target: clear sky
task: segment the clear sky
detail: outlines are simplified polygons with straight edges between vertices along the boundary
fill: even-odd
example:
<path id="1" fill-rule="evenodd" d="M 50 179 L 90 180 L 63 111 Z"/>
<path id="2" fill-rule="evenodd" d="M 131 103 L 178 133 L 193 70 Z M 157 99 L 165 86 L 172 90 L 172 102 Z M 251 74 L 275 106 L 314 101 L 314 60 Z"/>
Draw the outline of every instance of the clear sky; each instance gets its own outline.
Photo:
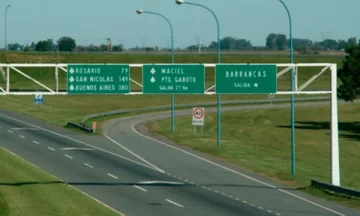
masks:
<path id="1" fill-rule="evenodd" d="M 56 41 L 59 37 L 67 35 L 75 38 L 78 44 L 95 44 L 106 43 L 105 37 L 111 38 L 113 44 L 123 43 L 126 48 L 140 45 L 165 47 L 170 46 L 170 31 L 167 23 L 160 17 L 147 14 L 138 15 L 135 11 L 139 9 L 161 13 L 169 19 L 174 29 L 175 47 L 184 47 L 190 44 L 195 44 L 201 37 L 203 43 L 207 45 L 212 41 L 216 41 L 216 24 L 214 19 L 208 11 L 202 8 L 188 5 L 177 5 L 174 0 L 0 0 L 0 7 L 0 32 L 4 33 L 4 9 L 8 3 L 12 5 L 8 12 L 8 43 L 18 42 L 24 44 L 50 38 Z M 265 45 L 265 39 L 270 32 L 289 34 L 288 21 L 286 11 L 278 0 L 191 0 L 191 2 L 203 4 L 212 9 L 218 17 L 220 25 L 220 37 L 229 36 L 248 39 L 255 45 Z M 297 38 L 306 38 L 317 41 L 328 38 L 339 39 L 347 39 L 352 36 L 360 38 L 360 32 L 358 16 L 360 5 L 360 0 L 284 0 L 292 14 L 293 26 L 293 36 Z M 4 35 L 0 33 L 0 47 L 4 46 Z"/>

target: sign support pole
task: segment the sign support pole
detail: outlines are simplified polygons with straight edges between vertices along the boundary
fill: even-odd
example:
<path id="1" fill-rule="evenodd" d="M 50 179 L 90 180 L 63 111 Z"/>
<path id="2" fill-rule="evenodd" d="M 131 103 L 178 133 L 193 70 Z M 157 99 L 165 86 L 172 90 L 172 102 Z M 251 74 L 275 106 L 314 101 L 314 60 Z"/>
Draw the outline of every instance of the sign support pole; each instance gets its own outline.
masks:
<path id="1" fill-rule="evenodd" d="M 171 99 L 171 121 L 172 133 L 174 133 L 175 129 L 175 98 L 174 94 L 172 94 Z"/>
<path id="2" fill-rule="evenodd" d="M 221 99 L 220 94 L 217 94 L 217 117 L 218 115 L 217 124 L 218 124 L 217 127 L 218 129 L 217 144 L 220 149 L 221 141 Z"/>

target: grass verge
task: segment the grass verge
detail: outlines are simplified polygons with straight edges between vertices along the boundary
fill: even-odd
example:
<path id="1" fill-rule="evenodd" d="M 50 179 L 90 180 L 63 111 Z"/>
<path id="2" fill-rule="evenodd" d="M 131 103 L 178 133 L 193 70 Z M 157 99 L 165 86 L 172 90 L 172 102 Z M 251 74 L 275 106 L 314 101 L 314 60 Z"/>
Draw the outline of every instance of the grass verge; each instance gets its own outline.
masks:
<path id="1" fill-rule="evenodd" d="M 157 121 L 149 123 L 150 132 L 162 135 L 182 145 L 188 146 L 195 150 L 207 153 L 273 179 L 294 187 L 306 187 L 305 191 L 318 195 L 326 195 L 316 190 L 307 188 L 311 179 L 329 182 L 330 171 L 329 166 L 330 162 L 329 149 L 330 138 L 329 134 L 330 106 L 322 106 L 318 107 L 296 107 L 296 151 L 297 173 L 295 178 L 291 174 L 290 139 L 290 116 L 289 109 L 277 108 L 266 110 L 254 110 L 234 112 L 223 112 L 222 117 L 222 146 L 218 150 L 216 140 L 216 114 L 206 114 L 205 119 L 204 136 L 194 135 L 190 117 L 178 118 L 176 122 L 176 133 L 172 134 L 169 127 L 169 120 Z M 360 104 L 339 104 L 339 126 L 340 148 L 341 182 L 342 186 L 360 189 L 360 174 L 354 164 L 358 164 L 358 157 L 360 150 L 358 130 L 360 126 L 355 120 L 360 118 L 359 110 Z M 330 199 L 334 199 L 344 204 L 360 208 L 360 200 L 340 197 L 325 196 Z"/>
<path id="2" fill-rule="evenodd" d="M 58 126 L 65 126 L 69 121 L 79 123 L 84 116 L 91 114 L 123 109 L 142 108 L 166 105 L 171 105 L 171 95 L 163 95 L 159 96 L 155 95 L 133 95 L 129 96 L 117 95 L 107 95 L 103 96 L 99 95 L 87 95 L 79 96 L 67 95 L 65 96 L 44 96 L 44 104 L 41 105 L 32 103 L 34 96 L 5 96 L 1 97 L 0 109 L 9 110 L 31 116 Z M 175 104 L 193 104 L 209 102 L 216 102 L 216 95 L 179 95 L 175 97 Z M 234 95 L 227 96 L 223 96 L 221 101 L 241 100 L 245 97 Z M 253 97 L 249 96 L 248 98 L 255 100 L 260 99 L 268 99 L 267 95 L 258 95 Z M 286 97 L 285 95 L 280 98 Z M 314 95 L 315 97 L 320 95 Z"/>
<path id="3" fill-rule="evenodd" d="M 78 191 L 62 183 L 58 183 L 59 180 L 47 173 L 33 166 L 27 162 L 11 154 L 0 147 L 0 165 L 1 169 L 0 180 L 0 216 L 16 216 L 29 215 L 46 216 L 50 215 L 55 216 L 60 216 L 64 215 L 73 216 L 106 215 L 112 216 L 119 215 L 108 208 L 98 203 L 94 200 Z M 33 182 L 39 184 L 29 184 Z M 29 183 L 23 185 L 20 183 Z"/>

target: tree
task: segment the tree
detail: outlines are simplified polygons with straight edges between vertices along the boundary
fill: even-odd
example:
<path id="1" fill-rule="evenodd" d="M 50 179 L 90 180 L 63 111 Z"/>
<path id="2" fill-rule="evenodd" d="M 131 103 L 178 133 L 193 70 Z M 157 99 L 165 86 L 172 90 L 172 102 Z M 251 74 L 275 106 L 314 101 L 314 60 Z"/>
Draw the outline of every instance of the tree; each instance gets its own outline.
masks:
<path id="1" fill-rule="evenodd" d="M 76 41 L 70 37 L 65 36 L 61 37 L 58 41 L 57 40 L 58 46 L 59 51 L 71 52 L 75 50 L 76 46 Z"/>
<path id="2" fill-rule="evenodd" d="M 338 74 L 337 74 L 342 83 L 338 89 L 338 97 L 343 99 L 346 101 L 352 101 L 357 98 L 360 94 L 360 47 L 358 46 L 349 46 L 344 50 L 347 54 L 344 61 L 343 62 L 343 66 L 342 68 L 338 70 Z"/>
<path id="3" fill-rule="evenodd" d="M 35 51 L 40 52 L 46 52 L 51 51 L 52 47 L 52 45 L 48 42 L 50 41 L 44 40 L 43 41 L 39 41 L 35 46 Z"/>
<path id="4" fill-rule="evenodd" d="M 337 41 L 333 39 L 326 39 L 322 42 L 322 46 L 323 45 L 325 49 L 330 50 L 338 50 L 339 45 Z"/>
<path id="5" fill-rule="evenodd" d="M 266 46 L 267 48 L 272 50 L 276 50 L 277 48 L 276 44 L 277 34 L 273 33 L 270 33 L 266 39 Z"/>
<path id="6" fill-rule="evenodd" d="M 351 46 L 357 45 L 357 38 L 356 37 L 352 37 L 348 39 L 348 43 L 350 47 Z"/>
<path id="7" fill-rule="evenodd" d="M 278 50 L 285 50 L 287 47 L 287 43 L 288 41 L 286 35 L 282 34 L 278 34 L 276 38 L 276 46 Z"/>
<path id="8" fill-rule="evenodd" d="M 341 50 L 345 49 L 349 44 L 347 44 L 349 43 L 344 40 L 338 40 L 338 49 Z"/>
<path id="9" fill-rule="evenodd" d="M 8 45 L 8 49 L 12 51 L 20 51 L 24 49 L 24 46 L 19 44 L 20 43 L 16 43 L 12 44 L 11 43 Z"/>
<path id="10" fill-rule="evenodd" d="M 114 45 L 112 48 L 113 51 L 116 52 L 122 52 L 124 49 L 123 45 L 121 44 L 117 45 Z"/>

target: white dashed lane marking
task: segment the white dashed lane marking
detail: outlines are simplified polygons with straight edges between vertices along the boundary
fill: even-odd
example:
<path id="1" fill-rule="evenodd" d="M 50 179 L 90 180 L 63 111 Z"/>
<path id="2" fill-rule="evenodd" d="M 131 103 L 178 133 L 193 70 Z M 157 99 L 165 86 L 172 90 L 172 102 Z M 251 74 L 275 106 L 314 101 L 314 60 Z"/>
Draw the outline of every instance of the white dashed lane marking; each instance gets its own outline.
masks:
<path id="1" fill-rule="evenodd" d="M 175 202 L 168 199 L 165 200 L 170 203 L 179 207 L 184 208 L 184 206 L 180 204 Z"/>
<path id="2" fill-rule="evenodd" d="M 198 184 L 191 182 L 191 184 L 192 184 L 199 187 L 204 189 L 205 190 L 211 191 L 217 194 L 220 194 L 229 198 L 230 199 L 235 200 L 239 202 L 240 202 L 240 199 L 224 193 L 205 186 L 203 185 Z M 257 208 L 261 210 L 266 211 L 269 213 L 271 213 L 278 216 L 282 216 L 280 215 L 282 214 L 273 212 L 270 210 L 264 209 L 264 208 L 260 206 L 256 206 L 255 204 L 249 203 L 247 201 L 243 200 L 242 203 L 246 204 L 255 208 Z M 172 177 L 182 181 L 189 182 L 191 181 L 189 181 L 180 177 L 173 175 L 169 173 L 165 173 L 169 176 L 173 176 Z"/>
<path id="3" fill-rule="evenodd" d="M 48 147 L 49 150 L 54 151 L 56 150 L 50 147 Z"/>
<path id="4" fill-rule="evenodd" d="M 66 157 L 70 159 L 72 159 L 74 158 L 69 155 L 65 154 L 65 158 Z"/>
<path id="5" fill-rule="evenodd" d="M 14 133 L 10 130 L 8 130 L 9 133 Z"/>
<path id="6" fill-rule="evenodd" d="M 115 179 L 118 179 L 118 177 L 114 175 L 113 175 L 110 173 L 107 174 L 107 175 Z"/>
<path id="7" fill-rule="evenodd" d="M 141 187 L 134 185 L 134 187 L 145 192 L 147 192 L 147 190 Z"/>
<path id="8" fill-rule="evenodd" d="M 21 135 L 19 135 L 20 138 L 25 139 L 25 136 Z"/>
<path id="9" fill-rule="evenodd" d="M 35 141 L 32 141 L 33 143 L 39 145 L 39 142 Z"/>
<path id="10" fill-rule="evenodd" d="M 89 164 L 85 163 L 84 164 L 84 165 L 90 168 L 95 168 Z"/>

